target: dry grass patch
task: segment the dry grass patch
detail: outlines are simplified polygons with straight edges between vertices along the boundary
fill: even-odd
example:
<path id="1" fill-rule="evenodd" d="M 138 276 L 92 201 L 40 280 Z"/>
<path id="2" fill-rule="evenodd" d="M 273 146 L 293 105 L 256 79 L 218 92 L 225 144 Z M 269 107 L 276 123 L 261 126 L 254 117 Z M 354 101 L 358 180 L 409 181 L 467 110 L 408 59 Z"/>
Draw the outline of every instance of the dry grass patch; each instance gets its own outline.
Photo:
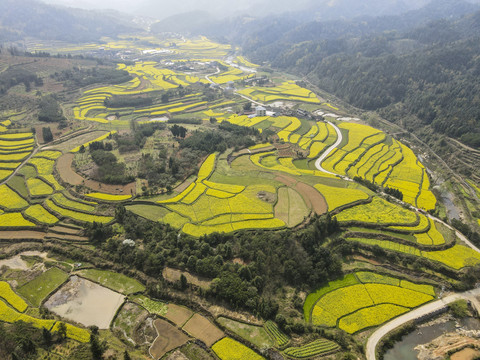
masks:
<path id="1" fill-rule="evenodd" d="M 219 340 L 225 336 L 225 334 L 219 328 L 214 325 L 206 318 L 198 314 L 196 314 L 184 325 L 183 329 L 188 333 L 194 337 L 202 341 L 209 347 Z"/>
<path id="2" fill-rule="evenodd" d="M 173 304 L 168 304 L 168 310 L 166 314 L 165 313 L 165 318 L 166 318 L 174 323 L 178 326 L 182 326 L 192 317 L 193 313 L 193 311 L 185 307 L 180 306 Z"/>
<path id="3" fill-rule="evenodd" d="M 163 320 L 158 319 L 154 321 L 154 325 L 158 335 L 151 347 L 149 351 L 152 357 L 156 360 L 161 358 L 168 352 L 185 344 L 189 340 L 188 336 L 167 322 Z"/>

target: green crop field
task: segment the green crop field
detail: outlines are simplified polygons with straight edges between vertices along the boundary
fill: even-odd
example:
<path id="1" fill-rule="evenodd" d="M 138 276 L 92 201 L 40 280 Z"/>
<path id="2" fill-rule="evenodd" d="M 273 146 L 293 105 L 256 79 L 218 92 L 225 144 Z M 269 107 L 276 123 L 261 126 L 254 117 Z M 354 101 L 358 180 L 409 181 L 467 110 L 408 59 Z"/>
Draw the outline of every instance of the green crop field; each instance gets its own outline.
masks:
<path id="1" fill-rule="evenodd" d="M 290 340 L 287 335 L 283 333 L 273 321 L 268 320 L 264 325 L 265 330 L 275 341 L 277 345 L 277 346 L 282 347 L 286 346 L 289 342 Z"/>
<path id="2" fill-rule="evenodd" d="M 68 275 L 64 272 L 56 267 L 53 267 L 48 270 L 42 274 L 35 278 L 18 289 L 18 293 L 24 297 L 28 302 L 34 306 L 38 307 L 45 298 L 54 291 L 62 284 L 68 279 Z"/>
<path id="3" fill-rule="evenodd" d="M 227 318 L 221 317 L 216 321 L 221 325 L 228 330 L 234 333 L 239 336 L 243 339 L 253 344 L 260 349 L 267 349 L 275 346 L 275 342 L 269 334 L 263 327 L 251 325 L 229 319 Z"/>
<path id="4" fill-rule="evenodd" d="M 287 356 L 298 359 L 309 358 L 323 355 L 331 353 L 335 351 L 339 350 L 339 345 L 329 340 L 323 339 L 319 339 L 307 344 L 300 347 L 293 347 L 287 348 L 284 352 Z"/>
<path id="5" fill-rule="evenodd" d="M 87 270 L 83 270 L 79 272 L 79 275 L 114 290 L 124 294 L 130 294 L 144 291 L 145 287 L 135 279 L 125 276 L 125 275 L 109 271 L 105 271 L 94 269 L 89 269 Z"/>

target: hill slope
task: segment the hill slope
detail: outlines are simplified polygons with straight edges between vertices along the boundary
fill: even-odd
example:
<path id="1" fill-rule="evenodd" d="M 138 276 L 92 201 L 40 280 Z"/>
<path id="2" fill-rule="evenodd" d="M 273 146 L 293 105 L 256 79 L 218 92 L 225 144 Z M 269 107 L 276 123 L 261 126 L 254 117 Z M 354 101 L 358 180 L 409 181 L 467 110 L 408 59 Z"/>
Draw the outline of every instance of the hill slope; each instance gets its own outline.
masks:
<path id="1" fill-rule="evenodd" d="M 114 37 L 122 33 L 135 30 L 131 24 L 124 24 L 111 15 L 105 13 L 74 9 L 59 7 L 48 5 L 32 0 L 0 0 L 0 29 L 2 29 L 0 37 L 0 41 L 14 41 L 19 40 L 25 37 L 33 37 L 46 40 L 58 40 L 74 42 L 81 42 L 97 40 L 104 36 Z"/>

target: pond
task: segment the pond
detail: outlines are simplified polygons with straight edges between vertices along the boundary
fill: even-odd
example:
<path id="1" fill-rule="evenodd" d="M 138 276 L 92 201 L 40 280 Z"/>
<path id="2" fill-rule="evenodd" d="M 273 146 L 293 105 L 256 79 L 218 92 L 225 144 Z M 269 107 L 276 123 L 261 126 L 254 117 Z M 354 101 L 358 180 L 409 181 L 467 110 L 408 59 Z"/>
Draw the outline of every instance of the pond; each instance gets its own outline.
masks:
<path id="1" fill-rule="evenodd" d="M 85 326 L 97 325 L 99 329 L 108 329 L 110 324 L 114 317 L 117 310 L 124 301 L 125 296 L 85 279 L 76 276 L 72 276 L 69 281 L 52 296 L 48 300 L 45 305 L 49 310 L 65 318 L 79 323 Z"/>
<path id="2" fill-rule="evenodd" d="M 422 326 L 416 329 L 411 333 L 403 337 L 401 341 L 397 342 L 393 348 L 386 352 L 383 360 L 417 360 L 418 351 L 414 348 L 422 344 L 426 344 L 446 333 L 455 331 L 457 322 L 453 320 L 450 320 L 442 323 L 437 323 L 426 326 Z M 466 318 L 458 321 L 458 322 L 463 329 L 470 330 L 476 330 L 480 329 L 480 320 L 473 318 Z"/>

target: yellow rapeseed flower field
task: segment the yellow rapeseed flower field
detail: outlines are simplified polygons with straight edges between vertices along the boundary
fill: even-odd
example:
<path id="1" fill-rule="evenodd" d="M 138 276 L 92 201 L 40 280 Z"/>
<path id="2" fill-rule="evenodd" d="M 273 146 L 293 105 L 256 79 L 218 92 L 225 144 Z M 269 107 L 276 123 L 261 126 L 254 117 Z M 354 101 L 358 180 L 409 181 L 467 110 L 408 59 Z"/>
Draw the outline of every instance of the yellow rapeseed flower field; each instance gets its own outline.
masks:
<path id="1" fill-rule="evenodd" d="M 87 204 L 83 202 L 77 201 L 72 200 L 67 198 L 64 194 L 60 193 L 55 193 L 52 197 L 56 204 L 61 205 L 59 206 L 70 208 L 87 212 L 94 212 L 96 207 L 92 206 L 97 204 L 95 203 L 91 204 Z"/>
<path id="2" fill-rule="evenodd" d="M 337 216 L 338 221 L 343 222 L 353 221 L 374 224 L 394 224 L 403 225 L 415 223 L 417 221 L 417 217 L 416 213 L 378 197 L 374 197 L 371 203 L 357 206 L 345 210 L 339 213 Z"/>
<path id="3" fill-rule="evenodd" d="M 45 182 L 42 180 L 38 178 L 30 178 L 28 179 L 27 180 L 27 185 L 29 192 L 31 196 L 44 196 L 52 194 L 55 190 Z"/>
<path id="4" fill-rule="evenodd" d="M 29 162 L 29 163 L 34 165 L 36 168 L 39 175 L 49 175 L 53 173 L 53 167 L 55 162 L 56 161 L 47 159 L 40 157 L 33 157 Z"/>
<path id="5" fill-rule="evenodd" d="M 227 337 L 220 340 L 213 345 L 212 349 L 218 357 L 222 360 L 261 360 L 265 358 L 261 356 L 255 352 L 244 345 L 230 338 Z"/>
<path id="6" fill-rule="evenodd" d="M 31 222 L 25 219 L 21 213 L 3 213 L 5 214 L 0 214 L 0 227 L 33 227 L 36 225 Z"/>
<path id="7" fill-rule="evenodd" d="M 51 214 L 40 205 L 36 204 L 31 206 L 25 210 L 25 214 L 32 218 L 41 223 L 52 225 L 58 222 L 60 220 Z"/>
<path id="8" fill-rule="evenodd" d="M 26 302 L 18 295 L 14 292 L 10 286 L 10 284 L 4 281 L 0 281 L 0 297 L 4 299 L 4 300 L 18 311 L 20 312 L 24 312 L 27 308 L 28 306 Z"/>
<path id="9" fill-rule="evenodd" d="M 68 338 L 84 343 L 86 343 L 90 341 L 90 334 L 88 330 L 82 329 L 70 324 L 66 323 L 65 324 L 67 332 L 66 333 Z M 61 323 L 62 322 L 56 322 L 51 331 L 53 332 L 57 332 Z"/>
<path id="10" fill-rule="evenodd" d="M 28 202 L 19 195 L 9 187 L 6 185 L 0 185 L 0 207 L 2 207 L 11 210 L 22 209 L 28 207 Z"/>
<path id="11" fill-rule="evenodd" d="M 65 209 L 56 205 L 53 201 L 47 199 L 46 204 L 49 209 L 64 216 L 80 222 L 87 222 L 94 223 L 92 222 L 103 223 L 108 223 L 113 221 L 113 217 L 103 216 L 83 213 L 71 210 Z"/>
<path id="12" fill-rule="evenodd" d="M 309 304 L 305 309 L 306 320 L 310 321 L 310 312 L 312 324 L 330 327 L 336 326 L 350 333 L 354 333 L 360 330 L 379 325 L 399 315 L 434 299 L 435 293 L 433 286 L 424 284 L 418 284 L 388 276 L 366 271 L 348 275 L 344 279 L 333 282 L 317 291 L 318 295 L 313 297 L 308 296 Z"/>
<path id="13" fill-rule="evenodd" d="M 341 318 L 339 321 L 339 328 L 351 334 L 355 333 L 358 331 L 371 327 L 380 325 L 389 320 L 407 312 L 411 309 L 400 306 L 391 304 L 382 304 L 371 307 L 361 309 L 354 313 Z"/>
<path id="14" fill-rule="evenodd" d="M 332 211 L 339 207 L 361 200 L 365 200 L 369 198 L 369 195 L 364 191 L 359 189 L 347 188 L 341 188 L 333 187 L 321 184 L 318 184 L 314 187 L 323 195 L 327 202 L 329 211 Z"/>
<path id="15" fill-rule="evenodd" d="M 111 201 L 115 202 L 118 201 L 124 201 L 130 199 L 131 199 L 132 195 L 114 195 L 110 194 L 100 193 L 95 193 L 86 194 L 86 196 L 95 199 L 107 201 Z"/>

